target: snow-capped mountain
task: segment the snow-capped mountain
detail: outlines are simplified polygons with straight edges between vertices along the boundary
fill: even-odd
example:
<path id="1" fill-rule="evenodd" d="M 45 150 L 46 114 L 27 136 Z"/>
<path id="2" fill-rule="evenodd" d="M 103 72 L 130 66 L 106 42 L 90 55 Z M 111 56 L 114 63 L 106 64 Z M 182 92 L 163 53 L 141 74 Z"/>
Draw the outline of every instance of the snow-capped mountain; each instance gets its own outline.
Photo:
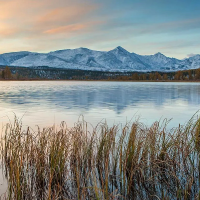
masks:
<path id="1" fill-rule="evenodd" d="M 38 67 L 45 66 L 57 68 L 74 69 L 90 70 L 107 71 L 173 71 L 200 68 L 200 55 L 196 55 L 192 57 L 185 59 L 181 60 L 174 58 L 167 57 L 161 53 L 157 53 L 153 55 L 149 55 L 145 56 L 134 53 L 129 52 L 121 47 L 118 47 L 110 51 L 96 51 L 85 48 L 71 49 L 61 50 L 47 53 L 43 53 L 27 52 L 28 51 L 10 53 L 0 54 L 0 65 L 14 66 L 23 67 Z"/>

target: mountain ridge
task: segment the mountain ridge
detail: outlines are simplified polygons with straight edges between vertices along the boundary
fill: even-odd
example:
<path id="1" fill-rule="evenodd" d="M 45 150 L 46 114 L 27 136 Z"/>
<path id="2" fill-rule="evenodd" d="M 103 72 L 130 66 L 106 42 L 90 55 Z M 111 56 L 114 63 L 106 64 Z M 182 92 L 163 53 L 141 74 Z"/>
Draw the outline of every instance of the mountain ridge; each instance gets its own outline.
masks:
<path id="1" fill-rule="evenodd" d="M 39 67 L 46 66 L 55 68 L 72 69 L 88 70 L 103 71 L 143 71 L 175 71 L 182 70 L 195 69 L 200 68 L 200 55 L 198 54 L 188 58 L 182 60 L 165 56 L 165 55 L 159 52 L 153 55 L 140 55 L 133 52 L 130 52 L 120 46 L 119 46 L 109 51 L 101 51 L 93 50 L 86 48 L 82 47 L 74 49 L 66 49 L 54 51 L 47 53 L 41 53 L 25 51 L 5 53 L 0 55 L 0 65 L 14 66 L 21 67 Z"/>

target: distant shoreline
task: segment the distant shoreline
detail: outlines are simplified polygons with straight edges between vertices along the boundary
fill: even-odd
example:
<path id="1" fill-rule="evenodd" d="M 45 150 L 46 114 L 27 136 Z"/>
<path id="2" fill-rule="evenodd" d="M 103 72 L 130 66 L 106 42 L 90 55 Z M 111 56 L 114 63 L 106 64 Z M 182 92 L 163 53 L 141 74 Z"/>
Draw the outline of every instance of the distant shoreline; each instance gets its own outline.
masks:
<path id="1" fill-rule="evenodd" d="M 0 80 L 0 82 L 11 82 L 18 81 L 16 82 L 25 81 L 56 81 L 54 82 L 59 81 L 76 82 L 76 81 L 83 82 L 156 82 L 154 83 L 159 82 L 181 82 L 188 83 L 186 82 L 191 83 L 199 83 L 200 81 L 200 80 L 187 80 L 189 81 L 183 80 L 140 80 L 142 81 L 134 80 L 70 80 L 62 79 L 58 80 L 52 79 L 25 79 L 15 80 L 9 79 L 11 80 Z"/>
<path id="2" fill-rule="evenodd" d="M 200 82 L 200 68 L 195 70 L 191 70 L 172 72 L 169 73 L 165 72 L 151 72 L 147 73 L 139 72 L 128 72 L 124 73 L 120 72 L 106 72 L 94 71 L 78 70 L 48 69 L 50 68 L 33 69 L 14 67 L 5 67 L 0 69 L 0 80 L 19 81 L 78 81 L 76 80 L 83 81 L 108 81 L 131 82 Z"/>

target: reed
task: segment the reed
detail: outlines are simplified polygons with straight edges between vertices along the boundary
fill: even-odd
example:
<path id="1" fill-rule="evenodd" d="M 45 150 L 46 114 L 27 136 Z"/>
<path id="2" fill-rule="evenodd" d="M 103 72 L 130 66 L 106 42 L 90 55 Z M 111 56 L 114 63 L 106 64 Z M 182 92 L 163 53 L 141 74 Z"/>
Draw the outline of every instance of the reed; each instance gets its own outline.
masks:
<path id="1" fill-rule="evenodd" d="M 161 199 L 165 200 L 170 199 L 200 199 L 199 182 L 200 184 L 200 120 L 193 117 L 186 125 L 168 130 L 168 121 L 158 122 L 153 123 L 150 127 L 138 122 L 133 123 L 131 127 L 127 125 L 123 128 L 116 126 L 110 128 L 105 124 L 101 123 L 91 131 L 88 131 L 86 122 L 78 122 L 73 128 L 69 129 L 63 121 L 58 131 L 53 127 L 40 130 L 40 127 L 35 133 L 29 128 L 25 131 L 23 131 L 21 122 L 16 118 L 14 124 L 7 124 L 4 135 L 1 140 L 1 154 L 4 174 L 8 181 L 8 190 L 5 199 L 24 200 L 28 199 L 39 200 L 64 200 L 70 199 L 85 200 L 93 199 L 100 200 L 104 199 L 108 200 L 115 199 Z"/>

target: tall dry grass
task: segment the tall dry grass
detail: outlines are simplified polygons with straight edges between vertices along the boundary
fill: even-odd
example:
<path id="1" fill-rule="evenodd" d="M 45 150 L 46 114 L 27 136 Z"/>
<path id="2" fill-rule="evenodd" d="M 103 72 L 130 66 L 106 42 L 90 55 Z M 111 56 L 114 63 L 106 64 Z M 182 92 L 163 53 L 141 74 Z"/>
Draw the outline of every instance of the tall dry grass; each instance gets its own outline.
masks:
<path id="1" fill-rule="evenodd" d="M 64 200 L 71 199 L 84 200 L 91 199 L 100 200 L 104 199 L 108 200 L 121 199 L 200 199 L 199 185 L 200 181 L 200 121 L 193 118 L 185 125 L 169 130 L 167 128 L 168 121 L 154 122 L 150 128 L 139 122 L 132 123 L 132 126 L 126 126 L 122 129 L 117 126 L 109 127 L 105 124 L 100 124 L 91 131 L 87 131 L 87 123 L 83 122 L 77 123 L 73 128 L 68 129 L 64 121 L 61 125 L 60 130 L 56 131 L 55 128 L 47 128 L 34 132 L 29 128 L 25 131 L 22 130 L 22 124 L 16 119 L 14 125 L 8 124 L 6 127 L 5 133 L 1 141 L 1 146 L 2 160 L 4 168 L 4 173 L 8 181 L 7 199 L 21 200 L 32 199 Z"/>

